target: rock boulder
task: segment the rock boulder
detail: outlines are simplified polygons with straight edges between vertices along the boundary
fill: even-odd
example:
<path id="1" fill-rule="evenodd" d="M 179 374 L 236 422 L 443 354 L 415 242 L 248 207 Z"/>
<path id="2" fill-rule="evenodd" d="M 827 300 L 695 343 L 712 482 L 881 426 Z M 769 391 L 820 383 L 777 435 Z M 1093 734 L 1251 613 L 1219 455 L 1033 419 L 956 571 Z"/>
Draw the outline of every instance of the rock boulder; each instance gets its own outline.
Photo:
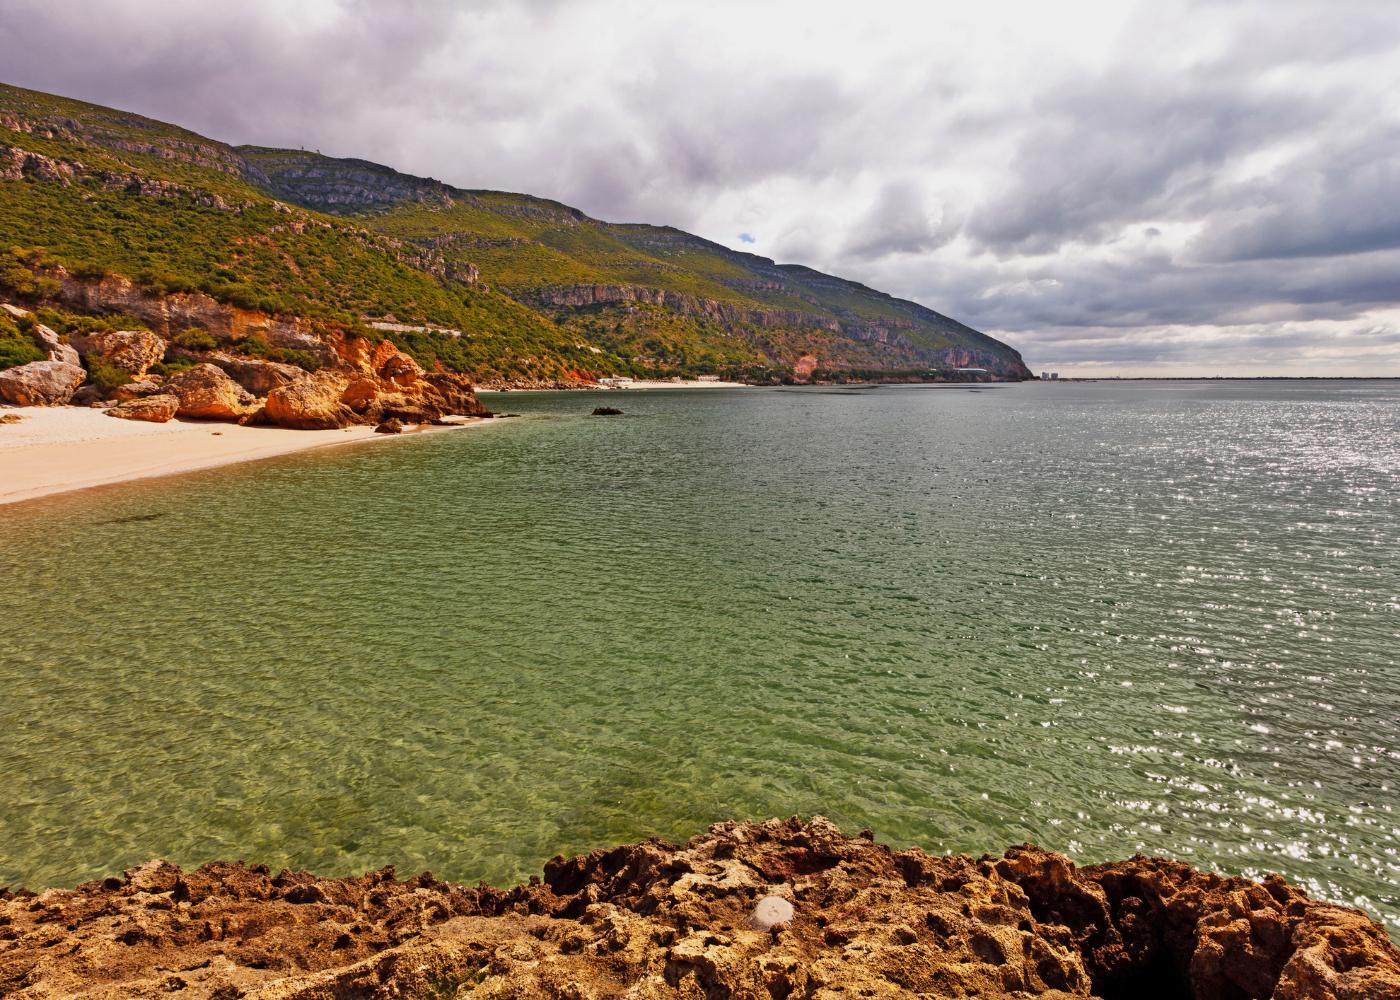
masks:
<path id="1" fill-rule="evenodd" d="M 86 377 L 86 373 L 81 366 L 58 360 L 45 360 L 31 363 L 0 371 L 0 400 L 17 405 L 59 405 L 68 403 L 76 390 Z"/>
<path id="2" fill-rule="evenodd" d="M 125 419 L 162 423 L 167 422 L 176 415 L 180 403 L 179 398 L 172 394 L 164 393 L 155 395 L 129 399 L 106 411 L 107 415 Z"/>
<path id="3" fill-rule="evenodd" d="M 64 343 L 56 332 L 44 325 L 36 323 L 33 328 L 32 335 L 37 345 L 48 353 L 48 360 L 62 361 L 66 363 L 77 365 L 81 363 L 79 352 L 70 344 Z"/>
<path id="4" fill-rule="evenodd" d="M 106 363 L 136 376 L 144 375 L 148 369 L 163 358 L 167 346 L 165 341 L 151 331 L 142 330 L 138 331 L 105 331 L 71 338 L 72 346 L 85 358 L 98 357 Z"/>
<path id="5" fill-rule="evenodd" d="M 118 387 L 112 391 L 112 397 L 120 402 L 148 397 L 168 392 L 167 388 L 160 382 L 152 379 L 134 381 Z"/>
<path id="6" fill-rule="evenodd" d="M 264 417 L 268 422 L 278 426 L 296 429 L 336 429 L 360 422 L 360 417 L 341 399 L 350 384 L 346 376 L 327 370 L 307 373 L 292 383 L 274 389 L 269 393 L 264 406 Z"/>
<path id="7" fill-rule="evenodd" d="M 237 421 L 246 418 L 256 409 L 256 402 L 253 396 L 217 366 L 206 362 L 172 376 L 165 384 L 165 390 L 175 395 L 179 401 L 178 415 L 183 418 L 213 420 Z"/>
<path id="8" fill-rule="evenodd" d="M 304 370 L 294 365 L 226 355 L 211 356 L 210 362 L 221 368 L 235 381 L 254 396 L 264 397 L 274 389 L 292 383 L 305 374 Z"/>

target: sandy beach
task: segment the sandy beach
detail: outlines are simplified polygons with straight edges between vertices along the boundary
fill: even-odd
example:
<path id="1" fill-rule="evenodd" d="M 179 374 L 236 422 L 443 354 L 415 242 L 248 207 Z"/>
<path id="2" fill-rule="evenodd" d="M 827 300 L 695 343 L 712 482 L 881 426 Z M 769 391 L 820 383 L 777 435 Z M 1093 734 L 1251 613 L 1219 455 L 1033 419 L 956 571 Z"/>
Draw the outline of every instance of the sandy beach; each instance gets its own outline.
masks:
<path id="1" fill-rule="evenodd" d="M 623 389 L 696 389 L 719 388 L 752 388 L 748 383 L 725 381 L 705 381 L 635 380 L 634 381 L 617 387 Z"/>
<path id="2" fill-rule="evenodd" d="M 488 420 L 468 420 L 444 426 L 405 431 L 404 435 L 381 435 L 364 425 L 337 430 L 307 431 L 176 420 L 161 424 L 112 418 L 99 409 L 73 407 L 24 407 L 0 409 L 0 415 L 19 415 L 18 423 L 0 423 L 0 505 L 86 488 L 279 456 L 308 449 L 372 441 L 386 441 L 405 436 L 486 425 Z"/>
<path id="3" fill-rule="evenodd" d="M 669 389 L 718 389 L 755 388 L 748 383 L 725 381 L 705 381 L 635 380 L 628 383 L 617 385 L 581 385 L 569 390 L 521 388 L 508 389 L 477 387 L 476 392 L 480 395 L 490 394 L 513 395 L 529 393 L 568 391 L 615 391 Z"/>

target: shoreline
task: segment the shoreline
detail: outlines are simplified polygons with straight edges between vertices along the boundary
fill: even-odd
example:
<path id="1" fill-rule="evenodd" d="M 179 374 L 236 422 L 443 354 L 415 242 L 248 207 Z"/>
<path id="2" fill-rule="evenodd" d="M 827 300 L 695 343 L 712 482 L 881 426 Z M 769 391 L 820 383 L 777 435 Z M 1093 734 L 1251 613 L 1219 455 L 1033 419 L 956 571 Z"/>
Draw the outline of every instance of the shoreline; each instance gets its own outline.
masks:
<path id="1" fill-rule="evenodd" d="M 283 456 L 309 450 L 479 426 L 492 422 L 485 417 L 436 426 L 426 425 L 397 435 L 377 434 L 371 426 L 359 425 L 337 430 L 297 430 L 189 420 L 149 423 L 112 418 L 99 409 L 60 406 L 5 408 L 0 413 L 21 416 L 18 423 L 0 423 L 0 506 L 136 480 L 167 476 Z"/>
<path id="2" fill-rule="evenodd" d="M 665 380 L 638 380 L 624 385 L 606 385 L 591 383 L 552 386 L 490 387 L 478 385 L 474 388 L 478 395 L 485 393 L 508 395 L 526 393 L 555 392 L 650 390 L 657 389 L 715 389 L 760 388 L 766 387 L 740 382 L 703 382 L 695 381 L 673 382 Z"/>

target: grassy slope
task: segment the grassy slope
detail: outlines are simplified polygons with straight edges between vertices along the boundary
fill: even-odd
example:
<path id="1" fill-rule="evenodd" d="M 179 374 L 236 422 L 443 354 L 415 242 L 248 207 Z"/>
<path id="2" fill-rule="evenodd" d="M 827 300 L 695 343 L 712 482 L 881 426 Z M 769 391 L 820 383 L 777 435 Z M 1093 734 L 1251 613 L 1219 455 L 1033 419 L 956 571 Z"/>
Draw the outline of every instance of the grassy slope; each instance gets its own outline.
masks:
<path id="1" fill-rule="evenodd" d="M 436 325 L 466 331 L 464 338 L 395 335 L 426 362 L 440 357 L 448 367 L 484 375 L 562 376 L 597 358 L 571 345 L 548 318 L 500 293 L 443 280 L 413 265 L 414 248 L 403 249 L 358 225 L 303 210 L 278 211 L 262 180 L 233 149 L 160 122 L 0 85 L 0 122 L 34 129 L 30 132 L 0 127 L 0 143 L 87 168 L 71 183 L 29 178 L 0 183 L 0 246 L 42 247 L 67 269 L 124 274 L 153 291 L 201 291 L 235 306 L 303 316 L 346 327 L 359 327 L 363 316 L 392 316 L 404 323 Z M 101 171 L 177 183 L 190 189 L 188 196 L 152 197 L 102 183 Z M 195 200 L 202 191 L 218 195 L 230 208 L 203 206 Z"/>
<path id="2" fill-rule="evenodd" d="M 816 352 L 827 367 L 910 368 L 925 366 L 936 349 L 959 345 L 1014 357 L 1006 346 L 928 310 L 837 278 L 736 252 L 671 228 L 601 223 L 558 203 L 525 195 L 460 190 L 364 161 L 337 160 L 299 151 L 227 146 L 160 121 L 0 84 L 0 147 L 8 145 L 82 167 L 74 184 L 31 178 L 0 183 L 0 246 L 41 246 L 66 267 L 125 274 L 153 291 L 199 290 L 229 303 L 356 327 L 368 316 L 463 330 L 461 340 L 426 334 L 394 335 L 421 358 L 484 376 L 558 377 L 570 373 L 756 373 Z M 546 289 L 597 284 L 660 289 L 745 312 L 779 309 L 791 314 L 781 324 L 724 323 L 656 306 L 549 307 L 541 299 Z M 833 322 L 852 328 L 895 322 L 910 346 L 897 349 L 831 331 Z M 111 178 L 133 176 L 180 185 L 184 192 L 168 198 L 136 193 Z M 480 283 L 454 280 L 452 266 L 479 268 Z"/>

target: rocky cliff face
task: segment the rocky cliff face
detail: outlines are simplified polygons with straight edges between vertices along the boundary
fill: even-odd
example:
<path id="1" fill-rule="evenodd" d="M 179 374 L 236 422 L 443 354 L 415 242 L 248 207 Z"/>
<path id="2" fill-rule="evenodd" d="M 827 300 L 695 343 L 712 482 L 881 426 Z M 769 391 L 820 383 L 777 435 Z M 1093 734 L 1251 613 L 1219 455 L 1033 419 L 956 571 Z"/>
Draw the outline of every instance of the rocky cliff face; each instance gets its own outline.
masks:
<path id="1" fill-rule="evenodd" d="M 394 419 L 402 423 L 437 423 L 447 416 L 490 417 L 466 376 L 446 371 L 428 371 L 393 342 L 354 335 L 336 326 L 238 308 L 197 293 L 152 296 L 119 275 L 86 281 L 60 268 L 51 270 L 61 300 L 89 312 L 133 315 L 156 331 L 105 331 L 72 337 L 63 345 L 52 331 L 36 323 L 35 339 L 57 351 L 70 351 L 91 367 L 95 359 L 139 380 L 106 390 L 90 385 L 81 390 L 93 396 L 85 404 L 105 399 L 123 404 L 159 394 L 173 399 L 175 404 L 115 406 L 108 411 L 113 416 L 161 421 L 174 417 L 274 425 L 297 429 L 327 429 Z M 68 402 L 89 374 L 80 364 L 48 359 L 0 372 L 0 400 L 23 405 L 54 405 Z M 239 345 L 254 339 L 261 347 L 292 352 L 315 372 L 293 365 L 239 355 Z M 169 377 L 147 372 L 163 358 L 193 365 Z M 193 327 L 203 332 L 203 347 L 178 346 L 170 340 Z M 7 315 L 31 316 L 27 311 L 6 305 Z"/>
<path id="2" fill-rule="evenodd" d="M 1400 954 L 1377 925 L 1358 911 L 1314 901 L 1274 876 L 1261 883 L 1200 872 L 1179 863 L 1146 857 L 1080 868 L 1061 856 L 1023 845 L 999 857 L 934 857 L 915 849 L 898 852 L 815 819 L 723 824 L 677 848 L 657 840 L 549 862 L 541 880 L 509 890 L 448 884 L 425 874 L 400 882 L 391 869 L 342 880 L 219 862 L 188 872 L 161 861 L 72 890 L 0 892 L 0 994 L 12 997 L 187 997 L 319 1000 L 404 997 L 703 998 L 972 997 L 1239 1000 L 1376 1000 L 1400 996 Z"/>

